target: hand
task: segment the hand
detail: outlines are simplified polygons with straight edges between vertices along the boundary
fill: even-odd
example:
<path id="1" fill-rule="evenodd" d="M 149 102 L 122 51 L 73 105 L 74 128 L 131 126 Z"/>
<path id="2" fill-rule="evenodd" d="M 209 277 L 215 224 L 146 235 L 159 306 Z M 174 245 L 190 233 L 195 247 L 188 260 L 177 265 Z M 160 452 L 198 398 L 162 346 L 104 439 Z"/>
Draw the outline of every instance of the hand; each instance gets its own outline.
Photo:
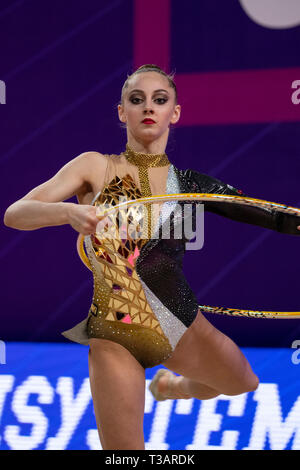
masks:
<path id="1" fill-rule="evenodd" d="M 67 219 L 72 228 L 83 235 L 87 235 L 92 234 L 96 232 L 96 227 L 100 219 L 96 216 L 97 208 L 91 205 L 75 204 L 71 204 L 73 205 L 68 206 L 67 213 Z"/>
<path id="2" fill-rule="evenodd" d="M 296 229 L 300 230 L 300 225 L 296 227 L 298 228 Z"/>

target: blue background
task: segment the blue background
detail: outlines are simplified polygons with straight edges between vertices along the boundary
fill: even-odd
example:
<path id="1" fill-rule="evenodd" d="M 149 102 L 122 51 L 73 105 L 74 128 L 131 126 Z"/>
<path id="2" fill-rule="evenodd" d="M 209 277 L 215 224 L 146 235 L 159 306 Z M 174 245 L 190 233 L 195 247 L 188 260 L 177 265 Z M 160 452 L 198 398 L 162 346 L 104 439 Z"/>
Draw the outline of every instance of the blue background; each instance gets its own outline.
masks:
<path id="1" fill-rule="evenodd" d="M 0 420 L 1 425 L 0 436 L 1 440 L 0 447 L 3 450 L 11 448 L 5 440 L 7 425 L 20 425 L 19 434 L 29 436 L 33 430 L 30 421 L 30 407 L 26 415 L 29 423 L 21 423 L 12 407 L 17 405 L 16 390 L 31 376 L 43 376 L 53 390 L 53 397 L 48 405 L 39 403 L 37 393 L 28 394 L 26 401 L 27 406 L 39 406 L 47 421 L 47 430 L 45 438 L 35 449 L 45 449 L 48 438 L 55 436 L 62 424 L 60 395 L 55 391 L 59 377 L 69 377 L 73 380 L 74 398 L 78 393 L 84 380 L 88 378 L 88 347 L 75 344 L 35 343 L 6 343 L 6 364 L 0 364 L 0 396 L 1 398 L 2 382 L 4 375 L 12 375 L 14 379 L 13 389 L 5 396 L 4 406 Z M 278 431 L 280 438 L 292 429 L 289 441 L 283 448 L 300 450 L 299 436 L 297 447 L 295 433 L 300 434 L 300 365 L 292 362 L 293 349 L 265 348 L 243 348 L 243 351 L 260 380 L 260 384 L 257 391 L 246 394 L 246 403 L 240 417 L 228 416 L 229 401 L 221 395 L 217 401 L 215 412 L 222 416 L 220 430 L 211 432 L 207 439 L 206 445 L 220 447 L 223 431 L 234 430 L 240 432 L 235 449 L 242 449 L 248 446 L 254 427 L 258 403 L 254 396 L 261 388 L 272 385 L 277 387 L 280 402 L 278 406 L 274 402 L 274 398 L 267 390 L 263 391 L 264 407 L 277 410 L 280 416 L 280 425 Z M 151 440 L 155 442 L 154 449 L 160 449 L 161 440 L 152 433 L 155 420 L 159 417 L 159 430 L 163 427 L 164 418 L 168 413 L 168 407 L 172 407 L 166 419 L 165 438 L 166 448 L 172 450 L 182 450 L 192 443 L 198 416 L 202 408 L 216 399 L 199 401 L 193 398 L 190 410 L 187 414 L 179 414 L 177 406 L 188 400 L 157 402 L 152 399 L 152 395 L 147 390 L 144 424 L 144 430 L 146 449 L 152 432 Z M 81 416 L 81 418 L 65 448 L 70 449 L 89 449 L 87 442 L 87 432 L 92 429 L 96 431 L 96 424 L 91 399 Z M 147 386 L 158 368 L 146 369 Z M 269 435 L 266 431 L 264 442 L 261 448 L 266 449 L 275 448 L 270 445 Z M 210 422 L 208 417 L 199 429 L 202 436 Z M 265 419 L 260 418 L 259 427 L 263 427 Z M 293 421 L 286 421 L 289 414 L 293 414 Z M 273 433 L 275 428 L 276 417 L 274 413 Z M 14 440 L 16 448 L 18 448 L 18 441 Z M 298 351 L 298 362 L 300 362 L 300 356 Z M 37 387 L 36 392 L 42 389 Z"/>

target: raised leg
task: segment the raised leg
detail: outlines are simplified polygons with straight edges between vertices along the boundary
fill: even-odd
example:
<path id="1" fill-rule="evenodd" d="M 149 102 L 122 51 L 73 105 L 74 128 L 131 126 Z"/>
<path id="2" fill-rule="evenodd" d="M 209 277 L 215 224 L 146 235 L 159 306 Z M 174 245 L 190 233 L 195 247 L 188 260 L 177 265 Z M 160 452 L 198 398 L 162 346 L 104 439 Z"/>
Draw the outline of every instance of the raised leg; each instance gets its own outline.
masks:
<path id="1" fill-rule="evenodd" d="M 178 394 L 184 393 L 200 399 L 206 399 L 214 397 L 219 394 L 232 395 L 236 395 L 255 390 L 259 383 L 258 377 L 254 374 L 249 363 L 243 353 L 232 340 L 217 329 L 198 311 L 197 317 L 191 326 L 184 334 L 178 343 L 172 355 L 163 365 L 172 371 L 184 377 L 177 378 Z M 162 377 L 157 386 L 163 389 L 165 385 Z"/>

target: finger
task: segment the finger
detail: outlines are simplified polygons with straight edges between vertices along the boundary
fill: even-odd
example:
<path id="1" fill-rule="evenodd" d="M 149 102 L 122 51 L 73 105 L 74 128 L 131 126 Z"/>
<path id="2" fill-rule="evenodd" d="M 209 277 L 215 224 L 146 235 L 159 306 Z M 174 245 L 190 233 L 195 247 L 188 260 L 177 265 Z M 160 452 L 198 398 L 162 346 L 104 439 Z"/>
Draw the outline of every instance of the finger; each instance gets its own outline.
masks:
<path id="1" fill-rule="evenodd" d="M 96 217 L 100 219 L 106 216 L 105 215 L 106 212 L 102 206 L 97 206 L 96 209 Z"/>

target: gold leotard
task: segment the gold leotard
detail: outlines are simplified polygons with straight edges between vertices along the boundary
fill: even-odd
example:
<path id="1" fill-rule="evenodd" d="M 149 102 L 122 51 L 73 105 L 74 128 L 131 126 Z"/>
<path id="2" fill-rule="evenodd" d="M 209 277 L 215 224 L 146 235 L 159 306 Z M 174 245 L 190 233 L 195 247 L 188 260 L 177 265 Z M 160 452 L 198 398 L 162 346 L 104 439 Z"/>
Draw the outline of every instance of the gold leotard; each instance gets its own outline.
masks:
<path id="1" fill-rule="evenodd" d="M 94 290 L 93 301 L 89 311 L 88 318 L 70 330 L 62 333 L 65 337 L 83 344 L 88 344 L 89 338 L 105 338 L 119 343 L 129 350 L 144 367 L 149 367 L 162 362 L 171 355 L 173 348 L 167 336 L 164 332 L 170 319 L 170 313 L 147 287 L 139 276 L 136 270 L 136 261 L 143 246 L 148 242 L 149 238 L 133 239 L 129 237 L 126 241 L 118 239 L 101 240 L 95 235 L 85 237 L 85 246 L 92 269 L 94 278 Z M 174 169 L 165 154 L 159 155 L 138 154 L 131 151 L 127 144 L 126 151 L 119 155 L 106 155 L 107 164 L 104 185 L 91 204 L 101 207 L 105 203 L 117 204 L 121 196 L 131 199 L 137 199 L 144 196 L 179 192 Z M 148 219 L 145 229 L 147 237 L 158 223 L 162 204 L 147 205 Z M 166 318 L 162 322 L 157 315 L 157 309 L 160 309 L 160 314 Z M 133 209 L 129 215 L 138 216 L 140 215 Z M 173 203 L 164 203 L 170 208 Z"/>

